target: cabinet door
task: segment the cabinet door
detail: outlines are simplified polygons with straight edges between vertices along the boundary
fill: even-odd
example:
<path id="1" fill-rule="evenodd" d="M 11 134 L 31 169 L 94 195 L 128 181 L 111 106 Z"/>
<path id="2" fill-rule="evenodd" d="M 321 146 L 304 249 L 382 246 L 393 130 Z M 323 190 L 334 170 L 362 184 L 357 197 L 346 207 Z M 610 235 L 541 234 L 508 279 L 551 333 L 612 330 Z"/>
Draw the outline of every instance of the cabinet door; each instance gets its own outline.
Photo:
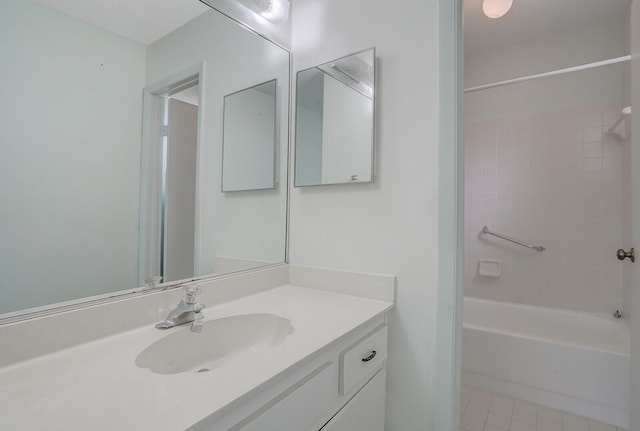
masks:
<path id="1" fill-rule="evenodd" d="M 384 369 L 378 372 L 330 421 L 320 431 L 384 431 L 386 374 Z"/>
<path id="2" fill-rule="evenodd" d="M 334 368 L 332 363 L 326 363 L 304 379 L 297 383 L 282 394 L 236 426 L 232 427 L 229 431 L 298 431 L 305 430 L 320 421 L 325 414 L 330 411 L 335 399 L 333 392 Z"/>

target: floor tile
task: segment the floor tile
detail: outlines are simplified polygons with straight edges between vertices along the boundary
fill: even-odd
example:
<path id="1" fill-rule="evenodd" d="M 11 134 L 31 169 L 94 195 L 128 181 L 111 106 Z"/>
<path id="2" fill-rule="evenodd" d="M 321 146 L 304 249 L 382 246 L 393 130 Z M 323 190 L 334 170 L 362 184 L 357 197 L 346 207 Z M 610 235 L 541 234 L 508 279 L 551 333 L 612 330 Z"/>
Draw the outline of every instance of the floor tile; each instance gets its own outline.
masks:
<path id="1" fill-rule="evenodd" d="M 497 404 L 510 407 L 513 408 L 516 400 L 512 398 L 506 397 L 499 395 L 494 395 L 493 400 L 493 404 Z"/>
<path id="2" fill-rule="evenodd" d="M 490 413 L 487 417 L 486 424 L 487 424 L 507 430 L 509 430 L 511 423 L 511 416 L 503 416 Z"/>
<path id="3" fill-rule="evenodd" d="M 463 386 L 460 412 L 461 418 L 461 424 L 460 431 L 629 431 L 593 420 L 554 409 L 507 397 Z"/>
<path id="4" fill-rule="evenodd" d="M 548 416 L 555 417 L 561 417 L 562 413 L 561 411 L 551 408 L 543 406 L 538 406 L 538 415 Z"/>
<path id="5" fill-rule="evenodd" d="M 513 406 L 497 403 L 494 401 L 489 411 L 489 414 L 494 415 L 502 416 L 511 418 L 514 409 Z"/>
<path id="6" fill-rule="evenodd" d="M 467 406 L 468 405 L 464 404 L 460 406 L 460 415 L 461 419 L 463 417 L 465 412 L 466 412 Z"/>
<path id="7" fill-rule="evenodd" d="M 563 421 L 563 431 L 589 431 L 588 421 L 586 418 L 567 413 L 562 413 Z"/>
<path id="8" fill-rule="evenodd" d="M 512 420 L 515 422 L 518 422 L 530 425 L 534 427 L 536 426 L 537 414 L 537 409 L 536 405 L 526 402 L 519 400 L 515 402 Z"/>
<path id="9" fill-rule="evenodd" d="M 484 422 L 482 421 L 476 421 L 470 420 L 466 418 L 463 418 L 461 425 L 462 428 L 468 431 L 483 431 L 484 426 Z"/>
<path id="10" fill-rule="evenodd" d="M 590 419 L 588 422 L 589 427 L 589 431 L 616 431 L 616 427 L 596 421 Z"/>
<path id="11" fill-rule="evenodd" d="M 469 403 L 469 407 L 473 407 L 475 409 L 484 411 L 489 412 L 493 400 L 493 396 L 491 393 L 483 391 L 475 391 L 471 396 Z"/>
<path id="12" fill-rule="evenodd" d="M 545 407 L 538 407 L 537 424 L 538 431 L 563 431 L 562 413 L 557 410 Z"/>
<path id="13" fill-rule="evenodd" d="M 533 425 L 526 423 L 521 422 L 513 421 L 511 425 L 510 431 L 537 431 L 535 425 Z"/>
<path id="14" fill-rule="evenodd" d="M 461 403 L 465 405 L 467 405 L 471 397 L 472 392 L 473 392 L 471 388 L 467 387 L 463 387 L 461 393 Z"/>
<path id="15" fill-rule="evenodd" d="M 476 409 L 470 405 L 466 409 L 465 413 L 462 418 L 463 420 L 466 419 L 476 422 L 480 422 L 485 423 L 487 418 L 488 413 L 484 411 Z"/>

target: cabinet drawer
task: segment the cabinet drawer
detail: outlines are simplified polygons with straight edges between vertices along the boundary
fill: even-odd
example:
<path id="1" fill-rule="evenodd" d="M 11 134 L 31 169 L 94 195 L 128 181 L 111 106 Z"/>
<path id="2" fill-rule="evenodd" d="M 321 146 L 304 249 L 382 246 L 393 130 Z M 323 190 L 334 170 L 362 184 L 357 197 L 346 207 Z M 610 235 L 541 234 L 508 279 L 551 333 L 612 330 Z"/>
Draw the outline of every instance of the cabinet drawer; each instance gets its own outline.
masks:
<path id="1" fill-rule="evenodd" d="M 387 325 L 385 323 L 340 354 L 340 382 L 339 386 L 340 394 L 345 395 L 355 388 L 379 368 L 387 356 Z"/>

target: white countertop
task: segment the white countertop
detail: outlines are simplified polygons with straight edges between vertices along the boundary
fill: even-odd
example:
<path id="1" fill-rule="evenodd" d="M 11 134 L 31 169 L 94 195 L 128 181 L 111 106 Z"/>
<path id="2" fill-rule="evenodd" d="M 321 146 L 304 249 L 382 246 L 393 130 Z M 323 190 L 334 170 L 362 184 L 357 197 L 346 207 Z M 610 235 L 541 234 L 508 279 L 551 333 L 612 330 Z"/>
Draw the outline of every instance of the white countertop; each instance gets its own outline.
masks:
<path id="1" fill-rule="evenodd" d="M 204 309 L 205 321 L 239 314 L 262 313 L 274 314 L 289 319 L 294 330 L 281 345 L 274 347 L 260 362 L 242 356 L 222 368 L 206 373 L 185 373 L 162 375 L 135 366 L 135 359 L 147 346 L 170 333 L 156 329 L 151 325 L 26 361 L 0 369 L 0 430 L 62 430 L 66 431 L 85 430 L 134 430 L 173 431 L 185 429 L 210 416 L 239 398 L 246 395 L 297 363 L 392 307 L 393 303 L 287 285 Z"/>

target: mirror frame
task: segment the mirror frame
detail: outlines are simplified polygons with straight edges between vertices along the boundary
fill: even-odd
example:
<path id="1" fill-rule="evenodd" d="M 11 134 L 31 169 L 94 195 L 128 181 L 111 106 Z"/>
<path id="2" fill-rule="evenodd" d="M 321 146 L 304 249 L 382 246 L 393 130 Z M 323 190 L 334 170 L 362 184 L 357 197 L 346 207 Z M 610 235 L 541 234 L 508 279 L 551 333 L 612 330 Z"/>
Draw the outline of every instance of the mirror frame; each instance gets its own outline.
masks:
<path id="1" fill-rule="evenodd" d="M 376 46 L 361 50 L 301 70 L 296 71 L 295 92 L 295 106 L 290 107 L 295 110 L 295 115 L 292 122 L 295 126 L 295 132 L 293 138 L 293 145 L 291 145 L 293 152 L 293 187 L 300 188 L 341 185 L 370 184 L 375 183 L 376 175 L 376 158 L 377 136 L 376 130 L 377 104 L 376 90 L 377 88 L 377 67 Z M 373 55 L 372 106 L 371 143 L 371 179 L 367 181 L 339 182 L 331 183 L 305 184 L 300 185 L 296 183 L 297 165 L 297 143 L 298 111 L 297 107 L 298 93 L 298 80 L 300 73 L 314 69 L 318 69 L 322 71 L 319 67 L 353 56 L 363 53 L 371 50 Z"/>
<path id="2" fill-rule="evenodd" d="M 203 283 L 207 281 L 234 277 L 240 274 L 249 273 L 288 265 L 289 259 L 289 230 L 290 208 L 289 210 L 291 173 L 287 172 L 285 179 L 284 189 L 286 193 L 285 200 L 284 261 L 222 274 L 195 276 L 187 279 L 158 284 L 152 287 L 140 286 L 102 294 L 44 305 L 0 314 L 0 327 L 15 323 L 87 308 L 131 299 L 168 290 L 178 289 L 192 283 Z M 292 57 L 291 48 L 285 46 L 281 43 L 272 39 L 269 35 L 254 28 L 226 12 L 212 5 L 210 0 L 199 0 L 204 4 L 250 33 L 265 40 L 281 49 L 287 54 L 289 67 L 287 75 L 289 91 L 291 91 L 292 81 Z M 281 139 L 286 139 L 286 159 L 281 164 L 289 170 L 292 147 L 291 142 L 291 94 L 286 102 L 290 104 L 285 114 L 276 113 L 276 117 L 283 115 L 287 116 L 286 136 L 277 134 Z M 274 173 L 277 168 L 277 160 L 274 160 Z M 276 126 L 276 135 L 278 130 Z"/>

